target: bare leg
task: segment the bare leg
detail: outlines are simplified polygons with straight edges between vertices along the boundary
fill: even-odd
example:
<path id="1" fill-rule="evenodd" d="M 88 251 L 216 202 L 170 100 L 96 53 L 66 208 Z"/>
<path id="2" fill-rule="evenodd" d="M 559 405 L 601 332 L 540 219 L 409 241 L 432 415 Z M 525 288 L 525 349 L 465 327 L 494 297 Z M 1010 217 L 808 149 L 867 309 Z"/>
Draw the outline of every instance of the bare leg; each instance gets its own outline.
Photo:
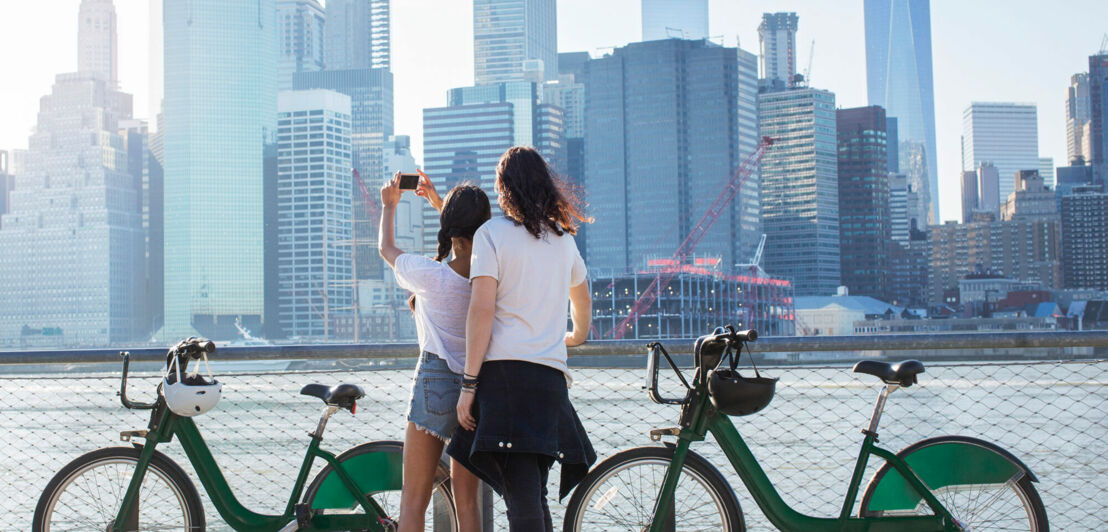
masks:
<path id="1" fill-rule="evenodd" d="M 460 532 L 480 532 L 482 523 L 478 501 L 479 479 L 471 472 L 452 458 L 451 463 L 451 482 L 455 505 L 457 512 Z"/>
<path id="2" fill-rule="evenodd" d="M 444 442 L 417 427 L 410 421 L 407 425 L 403 450 L 403 481 L 399 525 L 399 532 L 423 532 L 425 525 L 424 517 L 430 500 L 435 475 L 444 446 Z"/>

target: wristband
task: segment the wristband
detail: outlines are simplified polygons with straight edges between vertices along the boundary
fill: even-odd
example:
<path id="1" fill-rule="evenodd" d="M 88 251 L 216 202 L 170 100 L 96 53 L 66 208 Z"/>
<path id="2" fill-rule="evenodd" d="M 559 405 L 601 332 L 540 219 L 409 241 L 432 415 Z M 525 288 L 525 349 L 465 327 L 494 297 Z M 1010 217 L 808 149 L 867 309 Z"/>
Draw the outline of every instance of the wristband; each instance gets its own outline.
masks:
<path id="1" fill-rule="evenodd" d="M 477 378 L 471 378 L 467 376 L 461 380 L 462 387 L 476 387 L 479 382 Z"/>
<path id="2" fill-rule="evenodd" d="M 470 388 L 463 387 L 461 390 L 462 393 L 474 393 L 474 395 L 476 391 L 476 387 Z"/>

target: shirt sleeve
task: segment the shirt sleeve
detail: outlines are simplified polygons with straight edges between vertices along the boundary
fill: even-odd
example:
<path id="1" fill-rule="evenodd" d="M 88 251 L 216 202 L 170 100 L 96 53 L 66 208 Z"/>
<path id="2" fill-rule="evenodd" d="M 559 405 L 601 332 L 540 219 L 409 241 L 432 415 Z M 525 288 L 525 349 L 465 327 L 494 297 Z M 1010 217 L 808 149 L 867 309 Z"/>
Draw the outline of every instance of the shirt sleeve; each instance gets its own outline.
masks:
<path id="1" fill-rule="evenodd" d="M 441 267 L 440 263 L 419 254 L 407 253 L 402 253 L 395 260 L 394 272 L 397 283 L 400 287 L 418 295 L 425 292 L 437 289 L 437 285 L 440 278 L 437 274 Z"/>
<path id="2" fill-rule="evenodd" d="M 491 277 L 499 281 L 499 265 L 495 246 L 489 228 L 489 224 L 487 223 L 480 227 L 474 235 L 472 248 L 470 272 L 470 280 L 482 276 L 486 276 Z"/>
<path id="3" fill-rule="evenodd" d="M 574 287 L 579 285 L 586 280 L 587 274 L 587 269 L 578 249 L 577 249 L 575 242 L 572 247 L 573 257 L 573 264 L 571 270 L 571 282 L 570 286 Z"/>

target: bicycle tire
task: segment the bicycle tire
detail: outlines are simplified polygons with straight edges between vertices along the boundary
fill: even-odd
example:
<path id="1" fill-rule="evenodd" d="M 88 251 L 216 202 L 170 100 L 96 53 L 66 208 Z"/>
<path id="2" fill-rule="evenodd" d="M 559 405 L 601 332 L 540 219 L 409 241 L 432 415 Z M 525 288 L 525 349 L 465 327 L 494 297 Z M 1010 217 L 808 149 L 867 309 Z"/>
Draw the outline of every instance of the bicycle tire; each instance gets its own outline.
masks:
<path id="1" fill-rule="evenodd" d="M 605 460 L 594 468 L 574 491 L 565 513 L 564 532 L 579 532 L 645 530 L 652 522 L 656 497 L 674 452 L 672 447 L 644 446 L 623 451 Z M 717 468 L 695 452 L 690 451 L 686 458 L 674 498 L 674 515 L 677 521 L 676 529 L 682 530 L 741 531 L 746 529 L 740 505 L 732 489 Z M 621 489 L 621 484 L 635 483 L 633 488 Z"/>
<path id="2" fill-rule="evenodd" d="M 40 497 L 36 507 L 32 528 L 33 532 L 48 532 L 52 530 L 109 530 L 120 508 L 122 495 L 126 491 L 142 451 L 141 447 L 108 447 L 89 452 L 71 461 L 53 477 Z M 200 497 L 194 486 L 180 466 L 161 453 L 155 451 L 143 480 L 139 502 L 139 528 L 130 530 L 204 530 L 206 525 Z M 81 490 L 87 491 L 89 496 L 81 497 Z M 71 512 L 76 520 L 66 519 Z"/>
<path id="3" fill-rule="evenodd" d="M 932 491 L 955 518 L 974 531 L 1005 530 L 1027 530 L 1033 532 L 1050 532 L 1045 508 L 1029 474 L 1023 474 L 1017 480 L 999 484 L 964 484 L 945 487 Z M 859 516 L 866 517 L 905 515 L 933 515 L 931 508 L 922 500 L 915 509 L 900 511 L 871 511 L 869 507 L 877 487 L 888 472 L 894 468 L 886 462 L 876 473 L 864 492 L 860 505 Z M 969 443 L 983 446 L 1000 454 L 1010 456 L 1007 452 L 992 444 L 977 439 L 958 436 L 944 436 L 921 441 L 898 452 L 897 456 L 903 459 L 914 453 L 931 446 L 952 443 Z"/>
<path id="4" fill-rule="evenodd" d="M 399 514 L 399 505 L 402 483 L 401 471 L 398 464 L 402 464 L 403 443 L 398 441 L 378 441 L 362 444 L 350 449 L 338 456 L 337 460 L 341 463 L 367 455 L 380 455 L 385 457 L 384 463 L 391 464 L 388 471 L 350 472 L 359 483 L 364 479 L 375 479 L 380 484 L 368 493 L 385 511 L 387 517 L 395 520 Z M 449 479 L 449 467 L 445 461 L 441 461 L 436 474 L 436 481 L 428 511 L 426 523 L 430 527 L 437 512 L 439 520 L 446 520 L 448 531 L 457 532 L 459 526 Z M 315 500 L 325 482 L 333 471 L 333 467 L 329 463 L 313 480 L 305 491 L 301 501 L 312 508 L 316 508 Z M 330 505 L 325 508 L 344 512 L 360 512 L 360 507 L 354 502 L 348 507 L 334 508 Z"/>

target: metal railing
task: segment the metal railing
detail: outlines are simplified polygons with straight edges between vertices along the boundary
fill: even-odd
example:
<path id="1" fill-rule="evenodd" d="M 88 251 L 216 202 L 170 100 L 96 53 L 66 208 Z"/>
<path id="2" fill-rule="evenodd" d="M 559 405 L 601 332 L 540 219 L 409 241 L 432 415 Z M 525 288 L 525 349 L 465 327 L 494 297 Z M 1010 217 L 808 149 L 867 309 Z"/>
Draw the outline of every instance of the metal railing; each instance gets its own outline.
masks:
<path id="1" fill-rule="evenodd" d="M 1041 481 L 1038 487 L 1055 530 L 1095 530 L 1108 527 L 1108 454 L 1108 331 L 847 337 L 763 338 L 753 345 L 761 370 L 781 379 L 773 404 L 758 415 L 734 420 L 786 500 L 799 510 L 818 515 L 836 514 L 859 444 L 858 429 L 867 422 L 879 385 L 872 377 L 852 374 L 847 364 L 861 358 L 921 358 L 928 363 L 919 385 L 891 398 L 881 429 L 882 445 L 895 450 L 923 438 L 943 434 L 974 435 L 1001 445 L 1025 461 Z M 236 494 L 253 510 L 280 512 L 319 405 L 296 393 L 305 382 L 357 382 L 368 391 L 356 415 L 333 418 L 324 445 L 335 452 L 368 440 L 402 439 L 415 347 L 410 345 L 224 347 L 216 351 L 214 367 L 225 387 L 220 405 L 197 421 Z M 36 500 L 50 477 L 72 458 L 98 447 L 119 445 L 119 431 L 145 427 L 146 414 L 124 410 L 118 403 L 118 350 L 0 353 L 0 485 L 12 486 L 0 507 L 0 530 L 28 530 Z M 679 409 L 650 403 L 642 389 L 644 341 L 594 341 L 570 352 L 575 384 L 570 395 L 601 459 L 628 447 L 652 444 L 647 436 L 650 429 L 675 425 Z M 722 470 L 735 489 L 751 530 L 772 529 L 711 438 L 693 448 Z M 157 364 L 138 365 L 130 390 L 137 400 L 150 399 L 157 381 Z M 131 350 L 138 360 L 164 361 L 164 349 Z M 692 340 L 663 341 L 672 353 L 691 353 Z M 176 442 L 161 448 L 189 471 L 188 463 Z M 210 529 L 222 529 L 212 504 L 204 498 Z M 676 377 L 661 382 L 669 396 L 677 392 Z M 498 529 L 503 529 L 503 505 L 495 501 Z M 561 523 L 563 506 L 552 501 L 555 521 Z"/>

